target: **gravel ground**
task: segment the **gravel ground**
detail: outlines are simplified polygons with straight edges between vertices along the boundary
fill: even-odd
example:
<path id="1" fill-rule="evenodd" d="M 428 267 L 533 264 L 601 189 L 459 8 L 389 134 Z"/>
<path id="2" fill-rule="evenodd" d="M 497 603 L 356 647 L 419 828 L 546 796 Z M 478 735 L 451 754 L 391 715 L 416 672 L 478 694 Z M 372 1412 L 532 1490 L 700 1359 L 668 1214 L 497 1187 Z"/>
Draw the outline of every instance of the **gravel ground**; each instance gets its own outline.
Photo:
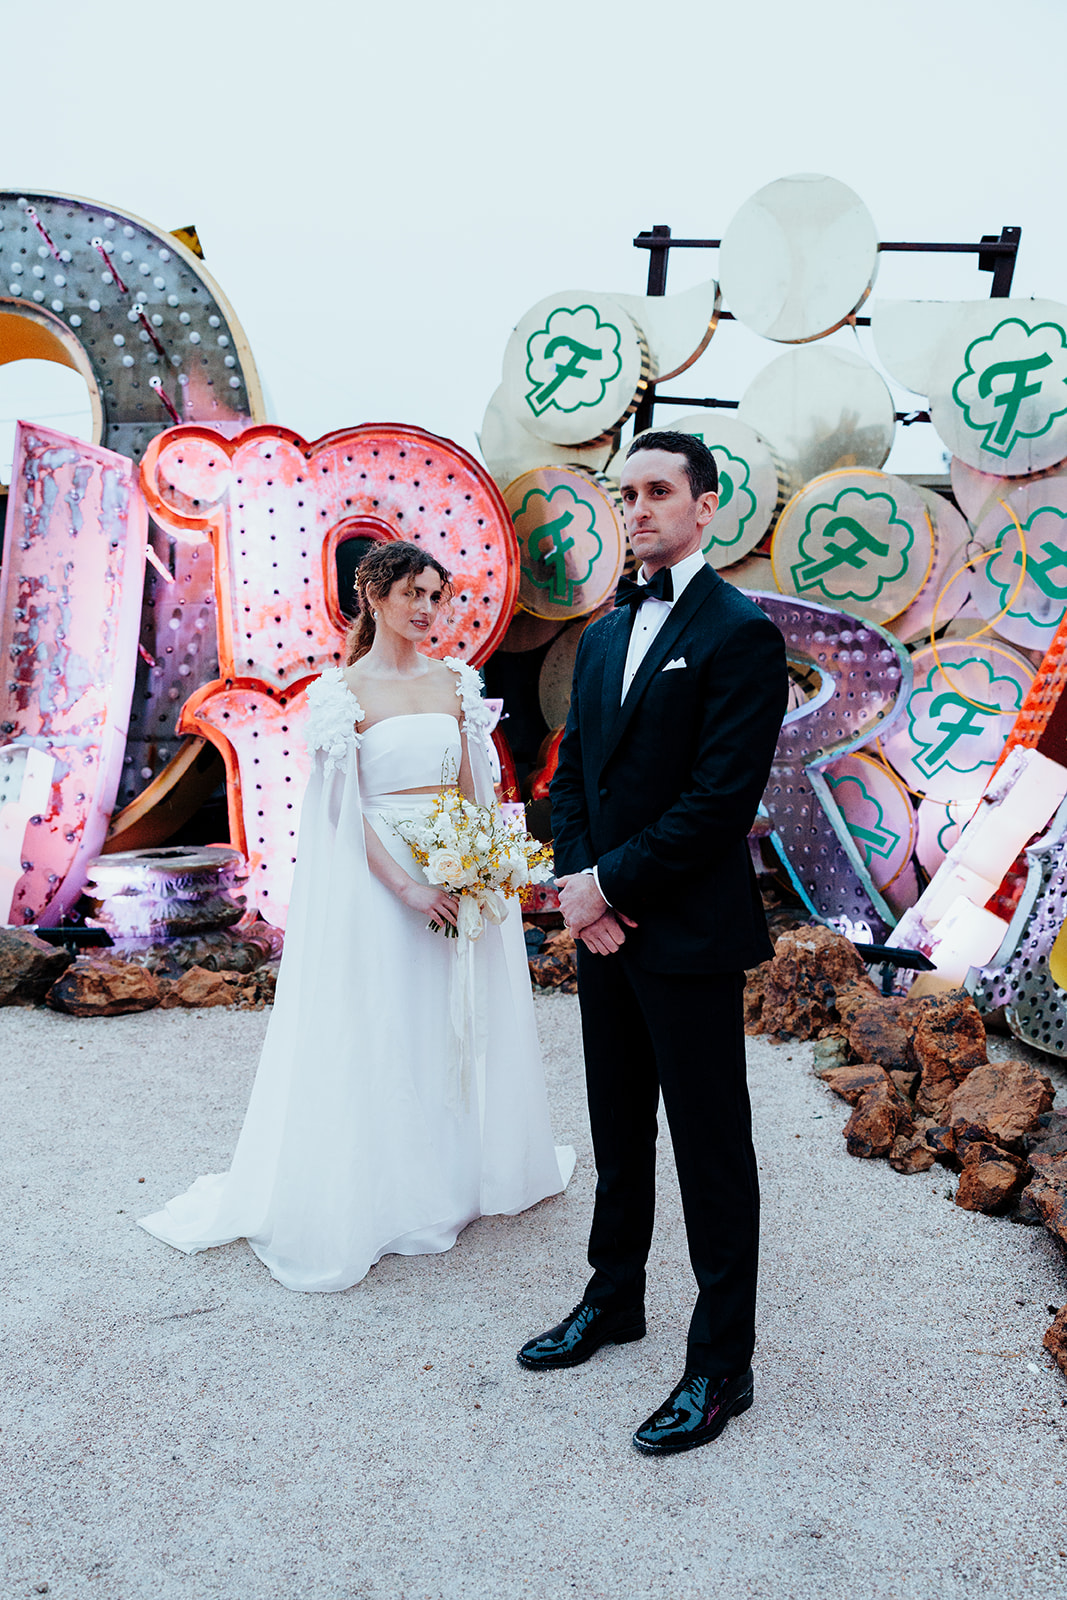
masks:
<path id="1" fill-rule="evenodd" d="M 658 1462 L 637 1455 L 628 1437 L 678 1379 L 692 1288 L 669 1150 L 664 1152 L 659 1223 L 650 1264 L 649 1337 L 558 1375 L 522 1372 L 513 1351 L 579 1299 L 593 1180 L 581 1084 L 577 1001 L 558 994 L 537 999 L 558 1140 L 578 1146 L 578 1169 L 567 1194 L 517 1218 L 478 1221 L 446 1256 L 384 1260 L 362 1285 L 340 1295 L 298 1296 L 277 1285 L 243 1243 L 186 1259 L 134 1226 L 200 1172 L 224 1167 L 234 1143 L 266 1020 L 262 1013 L 169 1011 L 93 1022 L 9 1008 L 0 1021 L 5 1143 L 0 1204 L 5 1221 L 2 1469 L 3 1596 L 143 1600 L 285 1600 L 297 1596 L 506 1600 L 525 1595 L 646 1600 L 752 1596 L 765 1600 L 953 1600 L 954 1596 L 1067 1597 L 1067 1385 L 1040 1346 L 1051 1308 L 1067 1300 L 1067 1264 L 1046 1232 L 959 1211 L 944 1171 L 909 1177 L 846 1156 L 841 1131 L 848 1108 L 810 1075 L 810 1046 L 750 1041 L 750 1064 L 764 1196 L 763 1276 L 754 1407 L 709 1448 Z M 1067 1073 L 1040 1057 L 1066 1103 Z"/>

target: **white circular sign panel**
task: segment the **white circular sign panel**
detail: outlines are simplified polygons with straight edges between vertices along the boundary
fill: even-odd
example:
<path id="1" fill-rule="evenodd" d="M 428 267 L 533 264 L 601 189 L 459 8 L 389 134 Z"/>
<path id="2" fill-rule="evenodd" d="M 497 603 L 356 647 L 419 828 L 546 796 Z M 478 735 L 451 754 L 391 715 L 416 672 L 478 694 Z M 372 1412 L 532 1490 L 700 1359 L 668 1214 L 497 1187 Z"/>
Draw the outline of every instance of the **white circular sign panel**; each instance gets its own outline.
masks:
<path id="1" fill-rule="evenodd" d="M 627 311 L 608 295 L 576 291 L 548 296 L 524 315 L 508 340 L 503 361 L 503 389 L 507 407 L 527 431 L 552 444 L 575 445 L 593 441 L 612 431 L 636 408 L 650 378 L 647 343 Z"/>
<path id="2" fill-rule="evenodd" d="M 930 403 L 932 422 L 952 454 L 979 471 L 1005 477 L 1025 475 L 1053 466 L 1067 457 L 1067 306 L 1051 301 L 991 300 L 966 305 L 943 342 L 932 368 Z"/>
<path id="3" fill-rule="evenodd" d="M 868 298 L 878 267 L 878 238 L 873 219 L 856 193 L 835 179 L 817 174 L 798 174 L 770 183 L 746 201 L 730 223 L 720 248 L 720 277 L 726 302 L 736 319 L 760 335 L 780 342 L 805 343 L 834 331 Z"/>
<path id="4" fill-rule="evenodd" d="M 973 607 L 968 606 L 971 596 L 971 569 L 965 566 L 971 533 L 965 518 L 945 496 L 921 486 L 915 486 L 927 509 L 933 536 L 933 560 L 928 577 L 913 602 L 886 626 L 902 643 L 927 642 L 932 622 L 939 631 L 946 623 L 961 615 L 974 615 Z"/>
<path id="5" fill-rule="evenodd" d="M 1000 636 L 1025 649 L 1046 651 L 1067 609 L 1067 473 L 1040 477 L 992 500 L 975 530 L 975 541 L 983 554 L 975 563 L 972 581 L 976 609 Z"/>
<path id="6" fill-rule="evenodd" d="M 1032 665 L 1006 646 L 992 645 L 984 640 L 946 640 L 936 647 L 929 646 L 912 654 L 913 687 L 903 714 L 883 737 L 883 754 L 911 790 L 942 803 L 980 797 L 1000 755 L 1034 677 Z"/>
<path id="7" fill-rule="evenodd" d="M 916 490 L 903 480 L 877 471 L 839 471 L 816 478 L 790 500 L 777 522 L 770 552 L 780 592 L 828 604 L 883 625 L 911 605 L 927 580 L 933 555 L 933 536 L 925 503 Z"/>
<path id="8" fill-rule="evenodd" d="M 741 399 L 738 417 L 769 443 L 781 470 L 787 473 L 789 491 L 799 489 L 815 477 L 835 469 L 857 467 L 879 469 L 884 465 L 893 443 L 896 425 L 894 400 L 882 378 L 863 357 L 851 351 L 819 346 L 786 352 L 756 375 Z"/>

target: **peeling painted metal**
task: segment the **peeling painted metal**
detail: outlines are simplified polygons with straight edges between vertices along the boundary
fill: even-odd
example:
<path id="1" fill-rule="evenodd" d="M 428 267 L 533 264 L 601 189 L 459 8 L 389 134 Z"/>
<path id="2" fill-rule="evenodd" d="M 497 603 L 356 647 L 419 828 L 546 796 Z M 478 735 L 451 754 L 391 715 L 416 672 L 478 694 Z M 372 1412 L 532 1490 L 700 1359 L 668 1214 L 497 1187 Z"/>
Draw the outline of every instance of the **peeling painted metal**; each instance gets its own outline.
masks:
<path id="1" fill-rule="evenodd" d="M 128 459 L 39 426 L 18 425 L 0 580 L 0 663 L 0 739 L 8 749 L 30 748 L 45 753 L 54 763 L 47 801 L 24 823 L 19 876 L 9 899 L 8 924 L 53 926 L 81 892 L 88 863 L 102 847 L 121 774 L 133 688 L 148 516 Z"/>

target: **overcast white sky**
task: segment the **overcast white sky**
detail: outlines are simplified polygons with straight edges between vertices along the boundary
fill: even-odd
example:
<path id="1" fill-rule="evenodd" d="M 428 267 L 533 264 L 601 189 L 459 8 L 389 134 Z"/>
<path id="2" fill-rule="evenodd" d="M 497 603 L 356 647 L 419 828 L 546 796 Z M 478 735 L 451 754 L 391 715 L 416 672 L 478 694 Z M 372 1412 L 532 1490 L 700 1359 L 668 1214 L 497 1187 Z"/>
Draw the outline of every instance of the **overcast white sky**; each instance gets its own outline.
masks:
<path id="1" fill-rule="evenodd" d="M 732 3 L 542 0 L 527 7 L 473 0 L 338 4 L 325 0 L 199 0 L 118 14 L 80 0 L 51 0 L 44 31 L 17 0 L 0 0 L 5 43 L 2 186 L 67 191 L 128 209 L 165 228 L 196 222 L 210 269 L 242 318 L 278 421 L 309 436 L 370 419 L 416 422 L 473 448 L 511 326 L 533 301 L 564 287 L 643 292 L 648 258 L 629 243 L 638 230 L 666 221 L 678 235 L 720 236 L 740 203 L 766 182 L 795 171 L 827 172 L 852 186 L 868 204 L 883 239 L 970 239 L 1012 223 L 1024 229 L 1015 293 L 1067 299 L 1061 102 L 1067 26 L 1065 0 L 808 0 L 736 0 Z M 930 298 L 987 295 L 990 280 L 964 259 L 884 257 L 876 294 Z M 680 391 L 737 398 L 752 371 L 781 350 L 726 324 Z M 682 288 L 716 272 L 714 253 L 676 252 L 669 287 Z M 0 389 L 0 416 L 20 407 Z"/>

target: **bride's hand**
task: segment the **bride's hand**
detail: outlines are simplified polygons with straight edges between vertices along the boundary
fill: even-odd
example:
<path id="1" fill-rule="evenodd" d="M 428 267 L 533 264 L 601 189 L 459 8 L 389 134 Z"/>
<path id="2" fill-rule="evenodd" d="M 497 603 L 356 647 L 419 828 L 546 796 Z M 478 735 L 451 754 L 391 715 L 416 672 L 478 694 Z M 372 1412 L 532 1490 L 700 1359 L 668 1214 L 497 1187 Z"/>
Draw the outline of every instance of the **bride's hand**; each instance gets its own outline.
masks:
<path id="1" fill-rule="evenodd" d="M 439 887 L 417 883 L 410 878 L 399 892 L 399 897 L 405 905 L 439 924 L 448 923 L 455 926 L 458 912 L 458 903 L 456 898 L 447 894 Z"/>

